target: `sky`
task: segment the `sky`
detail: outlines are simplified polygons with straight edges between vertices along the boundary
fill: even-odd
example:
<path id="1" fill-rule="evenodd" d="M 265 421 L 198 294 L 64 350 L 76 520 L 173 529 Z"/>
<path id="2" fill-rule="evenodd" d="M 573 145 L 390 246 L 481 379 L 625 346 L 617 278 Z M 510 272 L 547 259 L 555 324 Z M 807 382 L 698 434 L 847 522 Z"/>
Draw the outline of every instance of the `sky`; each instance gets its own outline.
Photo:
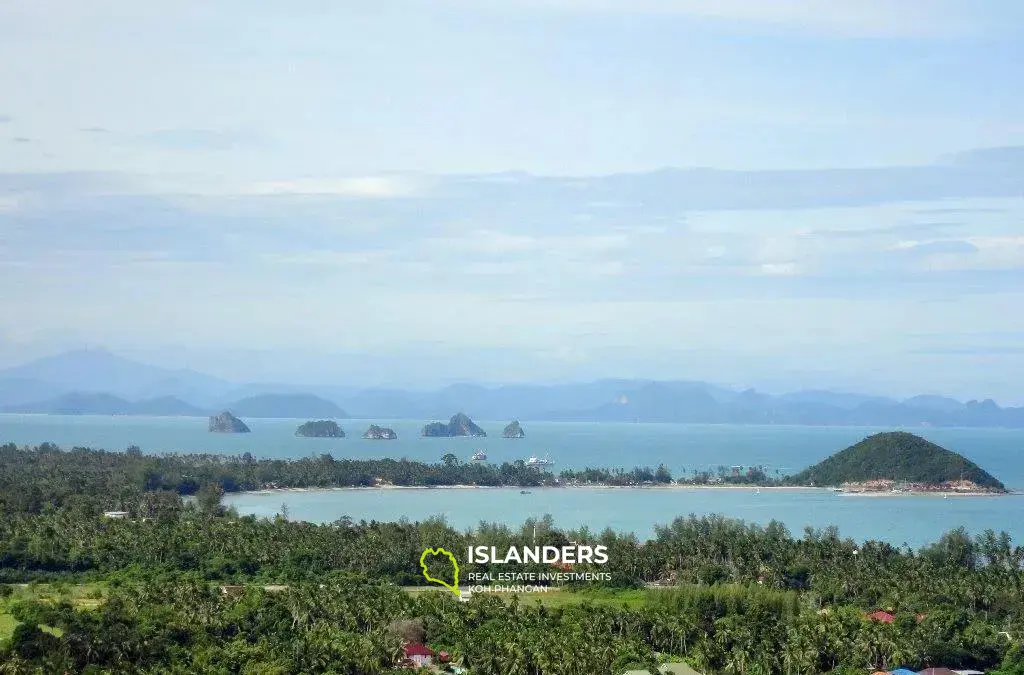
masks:
<path id="1" fill-rule="evenodd" d="M 371 386 L 438 386 L 452 382 L 561 382 L 613 377 L 692 379 L 777 392 L 816 387 L 905 396 L 925 393 L 1024 402 L 1024 50 L 1024 4 L 1011 0 L 906 2 L 899 0 L 401 0 L 381 2 L 260 2 L 0 1 L 0 368 L 69 349 L 100 347 L 162 366 L 191 368 L 229 379 Z"/>

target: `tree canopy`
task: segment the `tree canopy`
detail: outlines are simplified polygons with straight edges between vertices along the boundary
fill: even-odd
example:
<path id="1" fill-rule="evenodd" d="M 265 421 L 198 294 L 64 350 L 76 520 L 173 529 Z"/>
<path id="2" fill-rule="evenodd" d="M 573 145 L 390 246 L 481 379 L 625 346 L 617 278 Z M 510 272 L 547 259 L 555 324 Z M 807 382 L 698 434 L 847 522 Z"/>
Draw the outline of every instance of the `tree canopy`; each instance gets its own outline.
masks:
<path id="1" fill-rule="evenodd" d="M 712 515 L 668 518 L 647 541 L 621 531 L 559 528 L 550 516 L 528 520 L 518 527 L 484 522 L 462 531 L 439 518 L 394 522 L 340 520 L 322 525 L 288 519 L 286 506 L 277 518 L 240 517 L 219 504 L 223 489 L 250 481 L 349 480 L 373 469 L 412 479 L 468 475 L 554 478 L 541 470 L 514 465 L 421 464 L 394 459 L 363 465 L 325 455 L 293 461 L 202 455 L 147 455 L 134 447 L 123 453 L 0 446 L 0 672 L 253 673 L 325 672 L 354 675 L 390 674 L 402 665 L 402 639 L 421 640 L 479 675 L 617 675 L 630 668 L 654 668 L 663 659 L 682 659 L 711 675 L 819 675 L 937 666 L 1021 675 L 1024 630 L 1024 549 L 1005 533 L 953 531 L 918 552 L 877 541 L 854 542 L 832 528 L 791 533 L 781 523 L 753 524 Z M 593 584 L 567 582 L 557 596 L 479 593 L 461 603 L 449 591 L 421 592 L 420 558 L 427 547 L 463 553 L 468 547 L 565 546 L 571 543 L 607 546 L 608 564 L 574 564 L 573 572 L 606 572 L 609 578 Z M 553 571 L 542 563 L 472 563 L 465 561 L 461 575 Z M 57 591 L 76 583 L 94 590 L 78 605 Z M 668 469 L 635 469 L 636 476 L 657 481 Z M 123 519 L 102 517 L 112 505 L 128 513 Z M 891 623 L 871 619 L 877 609 L 892 615 Z M 31 595 L 43 585 L 52 590 L 48 598 Z"/>
<path id="2" fill-rule="evenodd" d="M 332 438 L 345 438 L 345 433 L 342 428 L 333 420 L 317 420 L 303 423 L 296 430 L 295 435 L 301 437 Z"/>
<path id="3" fill-rule="evenodd" d="M 936 485 L 952 481 L 968 480 L 983 488 L 1005 490 L 1004 485 L 993 476 L 965 457 L 908 432 L 896 431 L 872 435 L 791 477 L 789 481 L 796 484 L 812 484 L 820 486 L 836 486 L 848 482 L 882 479 Z"/>

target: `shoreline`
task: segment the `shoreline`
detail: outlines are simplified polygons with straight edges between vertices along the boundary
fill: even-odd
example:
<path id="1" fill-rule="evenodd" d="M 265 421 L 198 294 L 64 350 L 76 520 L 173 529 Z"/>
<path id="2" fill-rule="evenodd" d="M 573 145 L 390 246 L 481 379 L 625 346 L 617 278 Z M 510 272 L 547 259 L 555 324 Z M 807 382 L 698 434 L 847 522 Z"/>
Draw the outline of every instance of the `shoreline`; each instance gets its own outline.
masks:
<path id="1" fill-rule="evenodd" d="M 673 490 L 708 491 L 828 492 L 845 497 L 885 498 L 890 497 L 984 497 L 1011 496 L 1023 494 L 1012 490 L 1004 493 L 980 492 L 949 492 L 927 491 L 891 492 L 846 492 L 827 487 L 797 486 L 717 485 L 691 485 L 667 484 L 663 485 L 566 485 L 562 486 L 464 485 L 412 486 L 383 485 L 379 486 L 349 486 L 266 488 L 225 493 L 225 499 L 232 496 L 285 494 L 294 493 L 322 493 L 351 491 L 364 492 L 449 490 L 525 490 L 530 492 L 553 490 Z"/>
<path id="2" fill-rule="evenodd" d="M 999 492 L 967 492 L 945 491 L 917 491 L 895 492 L 847 492 L 839 491 L 837 495 L 850 497 L 886 498 L 913 497 L 991 497 L 1018 496 L 1023 494 L 1015 491 Z"/>
<path id="3" fill-rule="evenodd" d="M 798 486 L 698 485 L 605 485 L 589 484 L 587 485 L 533 486 L 501 485 L 497 486 L 483 485 L 398 486 L 394 485 L 368 486 L 299 487 L 287 488 L 266 488 L 225 493 L 225 496 L 234 495 L 264 495 L 282 493 L 302 493 L 348 491 L 436 490 L 525 490 L 529 491 L 552 490 L 738 490 L 755 491 L 759 490 L 778 491 L 827 491 L 828 488 Z"/>

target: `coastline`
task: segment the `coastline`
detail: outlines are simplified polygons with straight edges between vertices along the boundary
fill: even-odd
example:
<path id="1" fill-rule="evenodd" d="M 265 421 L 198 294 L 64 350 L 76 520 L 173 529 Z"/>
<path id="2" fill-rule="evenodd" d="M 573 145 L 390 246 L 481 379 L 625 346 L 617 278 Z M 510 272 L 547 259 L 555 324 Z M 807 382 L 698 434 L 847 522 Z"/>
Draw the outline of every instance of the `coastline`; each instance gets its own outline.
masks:
<path id="1" fill-rule="evenodd" d="M 837 492 L 838 495 L 846 497 L 887 498 L 912 497 L 941 497 L 945 498 L 954 497 L 994 497 L 1017 496 L 1023 494 L 1012 490 L 1004 492 L 964 492 L 918 491 L 894 492 Z"/>
<path id="2" fill-rule="evenodd" d="M 830 491 L 830 488 L 803 486 L 764 486 L 742 485 L 680 485 L 676 484 L 658 485 L 590 485 L 540 486 L 525 486 L 503 485 L 499 486 L 477 485 L 400 486 L 393 485 L 371 486 L 297 487 L 291 488 L 266 488 L 226 493 L 225 495 L 261 495 L 293 493 L 310 493 L 348 491 L 440 490 L 526 490 L 530 491 L 551 490 L 664 490 L 753 491 L 812 492 Z"/>
<path id="3" fill-rule="evenodd" d="M 1021 495 L 1021 492 L 1010 491 L 1003 493 L 981 492 L 946 492 L 924 491 L 890 492 L 844 492 L 829 487 L 795 486 L 717 485 L 666 484 L 662 485 L 590 485 L 538 486 L 441 485 L 435 486 L 399 486 L 393 485 L 269 488 L 231 492 L 224 496 L 263 495 L 298 493 L 320 493 L 352 491 L 364 492 L 381 491 L 472 490 L 525 490 L 529 491 L 566 490 L 673 490 L 696 491 L 749 491 L 788 492 L 828 492 L 844 497 L 883 498 L 916 497 L 994 497 Z"/>

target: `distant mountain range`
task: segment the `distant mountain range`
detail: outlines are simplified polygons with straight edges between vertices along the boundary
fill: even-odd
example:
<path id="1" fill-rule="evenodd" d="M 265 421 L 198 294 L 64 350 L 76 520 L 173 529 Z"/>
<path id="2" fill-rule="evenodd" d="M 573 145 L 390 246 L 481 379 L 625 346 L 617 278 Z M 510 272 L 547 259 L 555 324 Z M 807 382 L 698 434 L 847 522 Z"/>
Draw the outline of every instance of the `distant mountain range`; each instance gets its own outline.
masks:
<path id="1" fill-rule="evenodd" d="M 73 392 L 101 392 L 134 401 L 170 396 L 204 405 L 214 403 L 216 399 L 229 393 L 235 386 L 217 378 L 187 370 L 170 370 L 140 363 L 119 357 L 105 350 L 90 349 L 73 351 L 40 359 L 18 367 L 0 371 L 0 406 L 38 401 Z"/>
<path id="2" fill-rule="evenodd" d="M 286 394 L 266 394 L 251 396 L 226 405 L 235 415 L 242 417 L 264 418 L 277 417 L 305 418 L 309 417 L 322 418 L 348 418 L 347 413 L 333 402 L 312 394 Z"/>
<path id="3" fill-rule="evenodd" d="M 750 389 L 741 391 L 697 381 L 603 380 L 582 384 L 482 386 L 463 383 L 432 391 L 378 389 L 262 383 L 237 384 L 188 370 L 169 370 L 124 359 L 103 350 L 81 350 L 50 357 L 0 372 L 0 412 L 19 413 L 202 416 L 226 409 L 241 417 L 444 419 L 461 410 L 480 420 L 531 420 L 888 426 L 955 426 L 1024 428 L 1024 408 L 1001 407 L 992 400 L 962 402 L 940 396 L 922 395 L 903 400 L 852 393 L 810 390 L 774 396 Z"/>
<path id="4" fill-rule="evenodd" d="M 0 412 L 46 414 L 140 415 L 161 416 L 208 416 L 225 408 L 240 417 L 259 418 L 347 418 L 347 414 L 333 402 L 313 395 L 300 394 L 260 395 L 226 403 L 218 408 L 203 408 L 192 405 L 174 396 L 165 396 L 137 401 L 132 401 L 106 393 L 86 392 L 72 392 L 41 401 L 1 406 Z"/>

